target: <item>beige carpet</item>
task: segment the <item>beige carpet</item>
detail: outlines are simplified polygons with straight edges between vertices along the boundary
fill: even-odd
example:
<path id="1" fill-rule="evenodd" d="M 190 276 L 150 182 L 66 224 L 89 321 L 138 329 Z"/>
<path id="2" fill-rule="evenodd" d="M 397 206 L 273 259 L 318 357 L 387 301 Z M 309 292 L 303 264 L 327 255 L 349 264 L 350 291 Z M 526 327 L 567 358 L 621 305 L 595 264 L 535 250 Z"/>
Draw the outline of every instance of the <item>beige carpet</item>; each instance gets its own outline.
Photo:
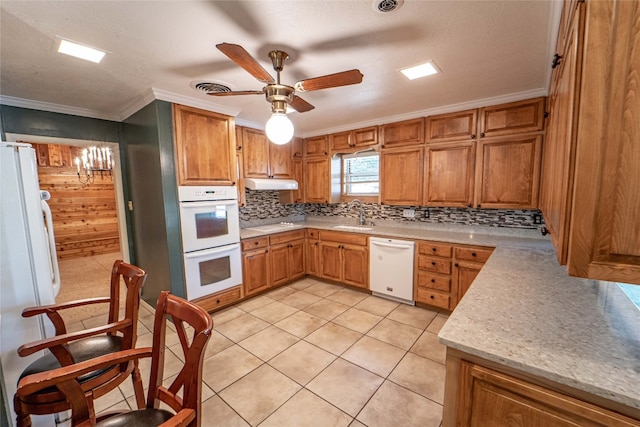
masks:
<path id="1" fill-rule="evenodd" d="M 89 298 L 109 296 L 110 276 L 113 262 L 122 257 L 119 252 L 59 261 L 61 284 L 60 291 L 56 298 L 56 303 L 66 302 Z M 94 304 L 94 305 L 69 309 L 61 313 L 67 325 L 73 324 L 85 320 L 100 317 L 104 319 L 105 323 L 109 304 Z M 121 307 L 124 307 L 124 290 L 121 288 Z"/>

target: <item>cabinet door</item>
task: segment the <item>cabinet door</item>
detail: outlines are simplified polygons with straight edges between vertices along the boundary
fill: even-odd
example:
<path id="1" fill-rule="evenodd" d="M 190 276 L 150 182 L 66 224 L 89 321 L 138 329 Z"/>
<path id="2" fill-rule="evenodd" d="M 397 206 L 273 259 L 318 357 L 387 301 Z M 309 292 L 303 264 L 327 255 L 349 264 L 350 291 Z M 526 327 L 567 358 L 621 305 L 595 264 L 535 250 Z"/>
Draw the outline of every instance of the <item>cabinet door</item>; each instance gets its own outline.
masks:
<path id="1" fill-rule="evenodd" d="M 351 142 L 352 140 L 352 146 L 358 147 L 362 147 L 374 145 L 378 143 L 378 126 L 373 126 L 371 127 L 354 130 L 352 133 Z"/>
<path id="2" fill-rule="evenodd" d="M 381 152 L 380 167 L 381 203 L 388 205 L 400 205 L 417 206 L 421 204 L 422 198 L 423 162 L 424 151 L 423 147 L 412 147 L 390 150 L 384 150 Z"/>
<path id="3" fill-rule="evenodd" d="M 382 148 L 390 148 L 409 145 L 423 144 L 424 140 L 424 119 L 422 118 L 382 125 L 380 131 Z"/>
<path id="4" fill-rule="evenodd" d="M 444 142 L 460 140 L 471 140 L 476 138 L 476 134 L 478 110 L 474 109 L 465 111 L 428 117 L 426 120 L 426 143 Z"/>
<path id="5" fill-rule="evenodd" d="M 565 264 L 567 260 L 569 224 L 571 208 L 571 197 L 573 189 L 573 176 L 575 161 L 575 147 L 574 116 L 577 110 L 578 68 L 577 60 L 578 48 L 581 44 L 581 37 L 579 30 L 580 8 L 575 13 L 576 21 L 567 40 L 569 44 L 562 54 L 562 60 L 554 71 L 553 83 L 548 100 L 549 106 L 549 115 L 543 147 L 543 154 L 541 184 L 540 207 L 560 264 Z"/>
<path id="6" fill-rule="evenodd" d="M 305 139 L 304 145 L 305 157 L 324 156 L 328 155 L 328 136 L 319 136 Z"/>
<path id="7" fill-rule="evenodd" d="M 454 265 L 453 271 L 454 293 L 455 291 L 454 302 L 454 307 L 457 305 L 469 288 L 482 268 L 483 264 L 463 261 L 456 261 Z"/>
<path id="8" fill-rule="evenodd" d="M 301 240 L 294 241 L 289 244 L 289 280 L 293 280 L 300 277 L 304 276 L 306 272 L 305 265 L 305 243 L 304 239 L 299 239 Z"/>
<path id="9" fill-rule="evenodd" d="M 352 144 L 351 139 L 351 134 L 352 134 L 349 130 L 348 132 L 344 132 L 330 135 L 330 147 L 332 151 L 341 150 L 350 148 Z"/>
<path id="10" fill-rule="evenodd" d="M 344 283 L 367 289 L 369 289 L 369 267 L 368 248 L 362 246 L 343 244 L 342 247 L 342 266 L 343 270 L 342 279 Z"/>
<path id="11" fill-rule="evenodd" d="M 178 185 L 234 185 L 236 181 L 235 142 L 234 121 L 232 117 L 175 104 L 173 106 L 177 172 L 178 176 Z"/>
<path id="12" fill-rule="evenodd" d="M 303 147 L 304 143 L 303 139 L 298 137 L 294 137 L 291 142 L 291 154 L 293 158 L 303 158 L 304 154 Z"/>
<path id="13" fill-rule="evenodd" d="M 425 147 L 425 174 L 423 204 L 429 206 L 471 207 L 473 199 L 475 159 L 475 142 L 467 142 L 463 143 L 433 144 Z"/>
<path id="14" fill-rule="evenodd" d="M 304 191 L 306 203 L 329 203 L 330 183 L 329 177 L 330 173 L 330 166 L 329 159 L 325 157 L 321 158 L 305 159 L 304 164 Z"/>
<path id="15" fill-rule="evenodd" d="M 280 203 L 287 204 L 291 204 L 304 203 L 304 183 L 303 160 L 300 158 L 294 158 L 292 163 L 293 165 L 293 179 L 298 182 L 298 189 L 296 190 L 279 191 L 279 197 Z"/>
<path id="16" fill-rule="evenodd" d="M 243 254 L 243 275 L 244 295 L 248 296 L 264 290 L 270 288 L 270 262 L 269 251 L 266 249 L 244 253 Z"/>
<path id="17" fill-rule="evenodd" d="M 269 142 L 269 169 L 271 178 L 282 179 L 293 179 L 293 160 L 291 152 L 292 148 L 292 144 L 277 145 Z"/>
<path id="18" fill-rule="evenodd" d="M 320 252 L 319 241 L 316 239 L 306 239 L 305 255 L 305 259 L 306 273 L 313 276 L 320 276 L 320 266 L 319 268 L 320 261 L 319 256 Z"/>
<path id="19" fill-rule="evenodd" d="M 342 251 L 341 244 L 334 242 L 320 242 L 319 246 L 320 268 L 320 277 L 321 277 L 337 281 L 342 281 Z"/>
<path id="20" fill-rule="evenodd" d="M 243 128 L 242 132 L 243 134 L 243 143 L 244 178 L 270 178 L 269 161 L 269 142 L 263 131 L 247 128 Z"/>
<path id="21" fill-rule="evenodd" d="M 544 126 L 544 115 L 545 97 L 532 99 L 494 106 L 482 108 L 480 111 L 480 137 L 489 137 L 512 134 L 518 134 L 543 130 Z"/>
<path id="22" fill-rule="evenodd" d="M 273 286 L 278 286 L 285 283 L 289 280 L 289 243 L 269 247 L 270 254 L 271 270 L 271 282 Z"/>
<path id="23" fill-rule="evenodd" d="M 475 195 L 476 207 L 528 209 L 537 208 L 538 200 L 542 135 L 535 135 L 482 139 L 478 143 L 476 167 L 476 190 Z"/>

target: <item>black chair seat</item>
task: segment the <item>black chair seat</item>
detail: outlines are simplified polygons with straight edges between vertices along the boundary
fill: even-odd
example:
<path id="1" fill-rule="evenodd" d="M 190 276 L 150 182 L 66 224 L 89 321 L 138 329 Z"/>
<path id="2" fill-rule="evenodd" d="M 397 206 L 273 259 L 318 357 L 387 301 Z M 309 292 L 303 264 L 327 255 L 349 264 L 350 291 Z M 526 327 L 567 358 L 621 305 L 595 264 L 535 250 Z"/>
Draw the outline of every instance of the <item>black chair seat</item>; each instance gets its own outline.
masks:
<path id="1" fill-rule="evenodd" d="M 115 415 L 107 419 L 101 421 L 96 424 L 96 427 L 146 427 L 157 426 L 169 420 L 174 414 L 166 410 L 160 409 L 150 409 L 146 409 L 138 410 Z"/>
<path id="2" fill-rule="evenodd" d="M 74 361 L 77 363 L 121 350 L 122 344 L 122 337 L 118 336 L 102 335 L 103 336 L 90 337 L 69 343 L 66 347 L 73 357 Z M 29 375 L 42 372 L 46 372 L 61 367 L 58 361 L 51 352 L 47 351 L 45 355 L 31 363 L 20 375 L 20 379 Z M 79 382 L 82 383 L 94 378 L 112 368 L 108 367 L 106 368 L 97 370 L 78 377 Z M 52 392 L 51 388 L 40 391 L 40 393 Z"/>

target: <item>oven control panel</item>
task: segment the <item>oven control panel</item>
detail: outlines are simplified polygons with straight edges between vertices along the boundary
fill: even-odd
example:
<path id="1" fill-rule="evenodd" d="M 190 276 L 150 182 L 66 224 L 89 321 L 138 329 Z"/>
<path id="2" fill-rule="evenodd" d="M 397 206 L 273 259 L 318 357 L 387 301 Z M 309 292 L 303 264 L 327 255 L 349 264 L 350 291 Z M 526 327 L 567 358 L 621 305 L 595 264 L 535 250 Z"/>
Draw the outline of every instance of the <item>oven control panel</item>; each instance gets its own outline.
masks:
<path id="1" fill-rule="evenodd" d="M 238 197 L 237 186 L 178 186 L 178 197 L 180 202 L 191 201 L 227 200 L 237 200 Z"/>

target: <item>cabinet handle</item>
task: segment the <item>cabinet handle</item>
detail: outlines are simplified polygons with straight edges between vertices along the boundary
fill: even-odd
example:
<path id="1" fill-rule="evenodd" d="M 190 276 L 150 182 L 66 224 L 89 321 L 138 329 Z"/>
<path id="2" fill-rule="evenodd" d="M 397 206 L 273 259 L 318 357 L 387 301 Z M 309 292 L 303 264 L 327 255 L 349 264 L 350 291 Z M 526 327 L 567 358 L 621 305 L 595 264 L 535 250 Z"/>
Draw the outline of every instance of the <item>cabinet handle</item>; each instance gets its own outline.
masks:
<path id="1" fill-rule="evenodd" d="M 437 262 L 433 261 L 430 263 L 434 266 L 437 264 L 435 263 Z"/>
<path id="2" fill-rule="evenodd" d="M 485 137 L 485 133 L 483 131 L 481 134 L 480 132 L 480 137 Z"/>
<path id="3" fill-rule="evenodd" d="M 553 57 L 551 68 L 554 69 L 559 65 L 563 56 L 556 53 Z"/>
<path id="4" fill-rule="evenodd" d="M 473 133 L 471 136 L 471 139 L 475 139 L 476 137 L 475 133 L 474 135 Z"/>
<path id="5" fill-rule="evenodd" d="M 328 152 L 326 151 L 325 150 L 324 155 L 328 155 Z"/>
<path id="6" fill-rule="evenodd" d="M 220 299 L 217 299 L 216 302 L 216 304 L 220 304 Z"/>
<path id="7" fill-rule="evenodd" d="M 459 267 L 459 264 L 457 263 L 454 264 L 455 267 Z"/>
<path id="8" fill-rule="evenodd" d="M 477 206 L 475 207 L 480 208 L 481 206 L 481 204 L 477 204 Z"/>
<path id="9" fill-rule="evenodd" d="M 433 247 L 435 248 L 432 248 L 432 251 L 435 252 L 437 251 L 437 248 Z"/>
<path id="10" fill-rule="evenodd" d="M 470 254 L 474 257 L 476 257 L 476 253 L 474 252 L 473 252 Z"/>
<path id="11" fill-rule="evenodd" d="M 255 245 L 259 245 L 259 242 L 254 242 Z"/>
<path id="12" fill-rule="evenodd" d="M 237 146 L 237 150 L 241 150 L 242 148 L 242 146 Z"/>
<path id="13" fill-rule="evenodd" d="M 430 281 L 432 282 L 430 283 L 435 283 L 435 279 L 432 278 Z"/>
<path id="14" fill-rule="evenodd" d="M 467 207 L 472 208 L 472 204 L 470 202 L 467 206 Z"/>
<path id="15" fill-rule="evenodd" d="M 430 299 L 434 299 L 435 298 L 434 295 L 430 295 Z"/>
<path id="16" fill-rule="evenodd" d="M 545 226 L 540 229 L 542 235 L 545 236 L 550 233 L 549 232 L 549 231 L 547 227 Z"/>

